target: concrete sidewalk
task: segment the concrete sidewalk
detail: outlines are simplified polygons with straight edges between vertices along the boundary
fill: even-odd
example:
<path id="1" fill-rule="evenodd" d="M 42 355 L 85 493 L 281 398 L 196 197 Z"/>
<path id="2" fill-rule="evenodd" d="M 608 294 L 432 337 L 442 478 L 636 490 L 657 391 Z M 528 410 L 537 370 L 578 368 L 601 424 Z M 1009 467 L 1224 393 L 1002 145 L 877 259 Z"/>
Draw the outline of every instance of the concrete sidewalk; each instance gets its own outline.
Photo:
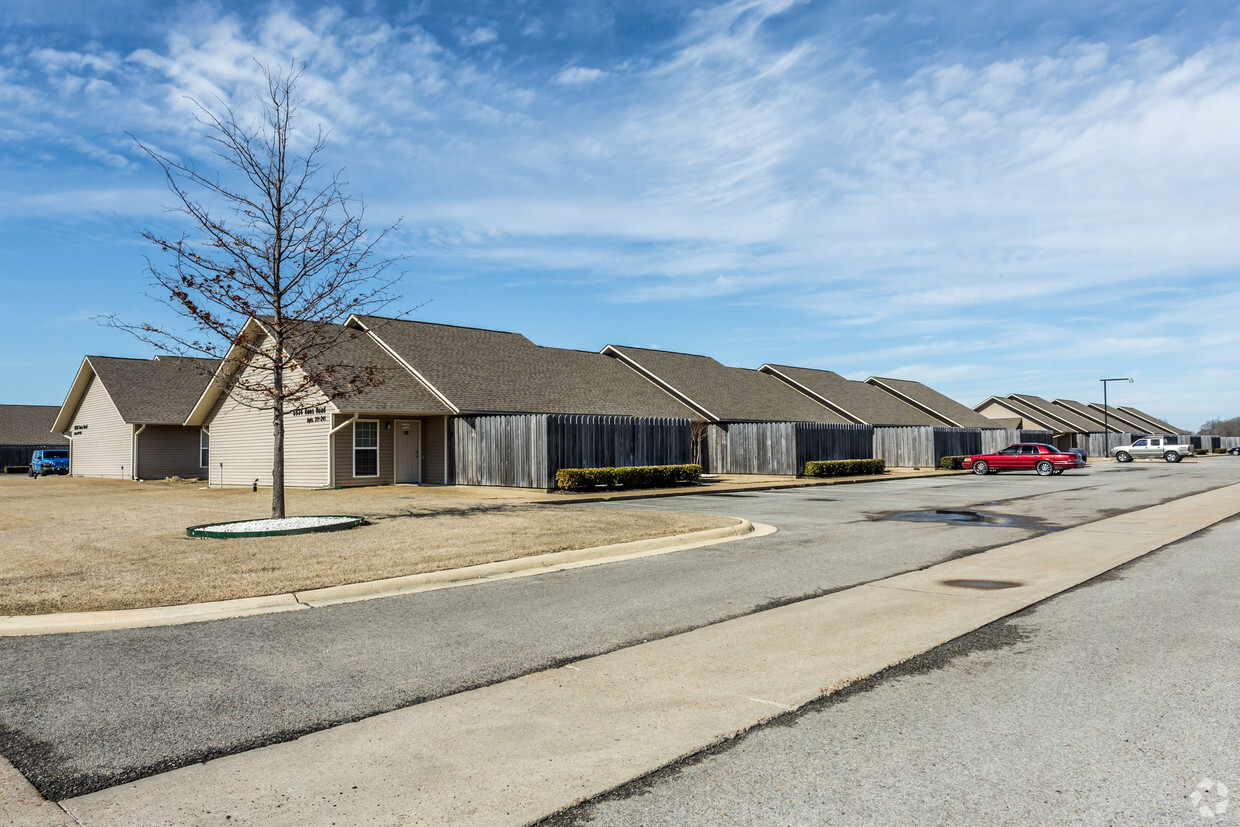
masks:
<path id="1" fill-rule="evenodd" d="M 241 824 L 322 824 L 344 821 L 390 824 L 526 824 L 719 742 L 767 720 L 1239 513 L 1240 485 L 1230 486 L 1021 542 L 822 597 L 758 613 L 305 736 L 297 740 L 215 760 L 62 802 L 63 808 L 85 825 L 220 823 Z"/>

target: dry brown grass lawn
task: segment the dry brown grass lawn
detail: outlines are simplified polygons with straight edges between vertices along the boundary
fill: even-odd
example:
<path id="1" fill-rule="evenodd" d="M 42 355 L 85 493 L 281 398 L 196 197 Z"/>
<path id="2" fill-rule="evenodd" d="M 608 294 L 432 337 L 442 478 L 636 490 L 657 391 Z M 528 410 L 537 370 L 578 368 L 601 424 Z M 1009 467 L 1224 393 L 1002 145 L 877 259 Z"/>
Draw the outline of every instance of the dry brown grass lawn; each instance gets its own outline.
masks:
<path id="1" fill-rule="evenodd" d="M 200 482 L 148 482 L 0 475 L 0 616 L 161 606 L 265 595 L 383 578 L 732 525 L 734 518 L 520 502 L 511 491 L 497 492 L 493 500 L 484 492 L 449 488 L 379 487 L 333 491 L 289 491 L 288 514 L 354 514 L 366 516 L 372 524 L 346 531 L 285 537 L 219 540 L 187 538 L 186 526 L 269 516 L 270 491 L 204 489 Z"/>

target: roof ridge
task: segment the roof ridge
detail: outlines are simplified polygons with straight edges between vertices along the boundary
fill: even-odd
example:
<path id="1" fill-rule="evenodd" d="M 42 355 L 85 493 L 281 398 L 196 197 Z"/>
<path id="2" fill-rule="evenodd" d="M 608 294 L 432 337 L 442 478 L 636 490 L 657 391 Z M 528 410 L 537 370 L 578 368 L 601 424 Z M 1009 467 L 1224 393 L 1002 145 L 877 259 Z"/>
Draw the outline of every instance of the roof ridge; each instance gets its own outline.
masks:
<path id="1" fill-rule="evenodd" d="M 373 319 L 391 322 L 406 323 L 452 328 L 464 330 L 471 330 L 517 336 L 529 340 L 524 334 L 513 331 L 501 330 L 468 325 L 461 325 L 412 319 L 407 319 L 356 313 L 352 315 L 360 319 Z"/>

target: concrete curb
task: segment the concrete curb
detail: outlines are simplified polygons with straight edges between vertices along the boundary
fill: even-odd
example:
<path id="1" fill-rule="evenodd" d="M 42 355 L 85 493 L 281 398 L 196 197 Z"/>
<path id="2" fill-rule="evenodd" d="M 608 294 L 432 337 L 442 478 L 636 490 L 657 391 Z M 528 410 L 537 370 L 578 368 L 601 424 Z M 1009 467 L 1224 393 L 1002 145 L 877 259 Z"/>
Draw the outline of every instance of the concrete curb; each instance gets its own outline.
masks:
<path id="1" fill-rule="evenodd" d="M 775 527 L 741 520 L 736 525 L 671 536 L 551 553 L 460 568 L 275 595 L 191 604 L 137 609 L 0 617 L 0 637 L 69 633 L 174 625 L 305 609 L 527 576 L 674 552 L 751 537 L 775 533 Z"/>

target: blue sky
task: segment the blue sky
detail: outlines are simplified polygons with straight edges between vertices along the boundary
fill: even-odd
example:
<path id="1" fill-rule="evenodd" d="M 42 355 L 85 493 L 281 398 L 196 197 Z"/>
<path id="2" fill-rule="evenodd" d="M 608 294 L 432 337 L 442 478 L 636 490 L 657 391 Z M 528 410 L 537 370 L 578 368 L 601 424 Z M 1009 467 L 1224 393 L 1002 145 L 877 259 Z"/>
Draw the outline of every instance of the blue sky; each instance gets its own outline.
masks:
<path id="1" fill-rule="evenodd" d="M 139 226 L 176 231 L 162 177 L 126 133 L 182 158 L 207 159 L 186 97 L 246 104 L 260 79 L 255 62 L 305 61 L 303 124 L 330 129 L 327 166 L 341 169 L 375 229 L 401 219 L 384 252 L 404 256 L 403 302 L 422 320 L 519 331 L 540 344 L 593 350 L 614 343 L 706 353 L 730 365 L 801 364 L 860 378 L 879 374 L 920 380 L 968 404 L 1012 392 L 1096 401 L 1102 377 L 1132 376 L 1134 384 L 1112 385 L 1111 398 L 1194 429 L 1208 418 L 1240 416 L 1240 290 L 1240 6 L 1219 2 L 742 2 L 706 4 L 658 2 L 262 3 L 6 0 L 0 38 L 0 281 L 6 314 L 0 337 L 0 402 L 60 404 L 83 354 L 150 356 L 143 345 L 91 319 L 105 313 L 140 322 L 166 317 L 149 293 Z"/>

